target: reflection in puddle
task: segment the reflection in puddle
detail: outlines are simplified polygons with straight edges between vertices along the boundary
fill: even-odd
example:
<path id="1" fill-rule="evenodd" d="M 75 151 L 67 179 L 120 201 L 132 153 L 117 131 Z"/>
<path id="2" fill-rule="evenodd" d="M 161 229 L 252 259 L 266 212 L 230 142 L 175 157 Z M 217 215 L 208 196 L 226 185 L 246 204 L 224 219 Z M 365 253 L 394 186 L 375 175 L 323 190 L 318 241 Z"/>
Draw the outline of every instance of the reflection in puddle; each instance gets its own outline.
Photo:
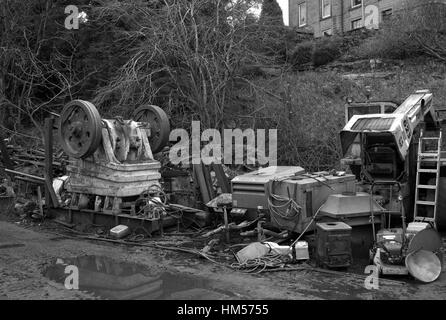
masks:
<path id="1" fill-rule="evenodd" d="M 69 265 L 73 265 L 77 267 L 79 271 L 79 290 L 90 292 L 102 298 L 107 299 L 127 300 L 132 299 L 150 300 L 161 299 L 178 299 L 185 300 L 192 299 L 196 300 L 213 299 L 227 299 L 234 295 L 230 293 L 219 290 L 218 292 L 210 287 L 209 281 L 200 277 L 182 274 L 165 273 L 157 274 L 151 271 L 145 266 L 133 263 L 117 261 L 108 257 L 94 256 L 83 256 L 78 258 L 59 260 L 44 270 L 43 274 L 48 278 L 59 283 L 64 284 L 69 273 L 65 274 L 65 267 Z"/>

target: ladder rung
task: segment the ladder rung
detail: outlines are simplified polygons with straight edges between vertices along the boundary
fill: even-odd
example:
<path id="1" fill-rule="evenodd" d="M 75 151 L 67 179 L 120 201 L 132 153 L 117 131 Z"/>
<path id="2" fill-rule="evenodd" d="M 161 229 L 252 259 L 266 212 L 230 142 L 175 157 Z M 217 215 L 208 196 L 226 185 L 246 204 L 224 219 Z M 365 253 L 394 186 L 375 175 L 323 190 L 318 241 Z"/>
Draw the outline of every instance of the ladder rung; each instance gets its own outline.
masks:
<path id="1" fill-rule="evenodd" d="M 431 153 L 427 152 L 429 153 L 421 153 L 420 152 L 419 157 L 428 157 L 430 158 L 435 157 L 439 158 L 440 156 L 440 155 L 437 151 L 436 153 L 432 152 Z"/>
<path id="2" fill-rule="evenodd" d="M 435 223 L 435 218 L 430 217 L 426 217 L 418 216 L 414 218 L 414 222 L 425 222 L 434 221 Z"/>
<path id="3" fill-rule="evenodd" d="M 436 173 L 439 171 L 436 169 L 421 169 L 421 168 L 417 171 L 420 173 Z"/>
<path id="4" fill-rule="evenodd" d="M 426 205 L 435 206 L 436 204 L 435 202 L 431 201 L 422 201 L 418 200 L 417 199 L 416 204 L 421 205 Z"/>
<path id="5" fill-rule="evenodd" d="M 420 139 L 425 140 L 438 140 L 441 138 L 439 137 L 423 137 Z"/>
<path id="6" fill-rule="evenodd" d="M 437 186 L 433 185 L 418 185 L 417 188 L 422 189 L 429 189 L 436 190 L 437 188 Z"/>
<path id="7" fill-rule="evenodd" d="M 441 158 L 439 159 L 437 158 L 430 157 L 428 158 L 419 159 L 419 162 L 431 162 L 446 161 L 446 158 Z"/>

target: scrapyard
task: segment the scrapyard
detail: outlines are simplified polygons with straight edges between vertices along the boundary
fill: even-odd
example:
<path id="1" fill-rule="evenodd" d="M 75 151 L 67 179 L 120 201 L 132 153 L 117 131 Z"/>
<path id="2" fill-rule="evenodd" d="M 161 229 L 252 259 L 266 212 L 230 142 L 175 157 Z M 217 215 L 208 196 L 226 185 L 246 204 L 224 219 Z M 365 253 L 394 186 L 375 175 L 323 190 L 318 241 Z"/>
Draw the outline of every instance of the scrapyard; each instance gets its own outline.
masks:
<path id="1" fill-rule="evenodd" d="M 441 120 L 433 107 L 431 93 L 426 90 L 418 90 L 390 113 L 366 113 L 368 105 L 347 105 L 346 111 L 355 113 L 341 132 L 343 163 L 350 166 L 350 171 L 308 172 L 297 166 L 268 166 L 245 173 L 236 173 L 230 181 L 228 168 L 220 163 L 191 165 L 187 168 L 163 166 L 153 157 L 167 146 L 170 129 L 168 117 L 160 107 L 150 106 L 137 109 L 132 120 L 102 119 L 93 104 L 78 99 L 68 103 L 57 118 L 46 118 L 45 150 L 21 151 L 3 142 L 2 155 L 4 164 L 21 163 L 10 159 L 39 158 L 36 153 L 45 153 L 41 177 L 22 172 L 13 166 L 4 169 L 10 178 L 3 184 L 2 206 L 4 213 L 18 212 L 23 219 L 19 225 L 31 218 L 32 230 L 38 229 L 47 234 L 57 234 L 62 239 L 80 242 L 86 248 L 93 242 L 106 242 L 116 246 L 125 245 L 132 250 L 148 249 L 168 253 L 177 253 L 174 259 L 194 259 L 197 264 L 210 265 L 240 274 L 267 274 L 272 277 L 282 272 L 315 278 L 354 279 L 361 284 L 366 292 L 385 284 L 391 292 L 430 283 L 441 282 L 443 259 L 443 241 L 438 229 L 442 225 L 441 169 L 443 165 Z M 196 291 L 200 297 L 207 288 L 189 288 L 183 292 L 168 288 L 159 275 L 140 271 L 134 265 L 105 256 L 88 254 L 77 257 L 60 257 L 43 272 L 45 276 L 66 285 L 66 267 L 73 266 L 79 269 L 79 289 L 92 292 L 103 298 L 125 299 L 140 298 L 172 298 Z M 8 242 L 1 249 L 17 251 L 18 244 Z M 59 141 L 64 155 L 54 151 L 55 141 Z M 337 290 L 344 290 L 342 283 L 337 283 Z M 54 164 L 55 155 L 60 159 L 56 168 Z M 216 296 L 228 296 L 217 291 Z M 20 157 L 8 155 L 17 152 Z"/>
<path id="2" fill-rule="evenodd" d="M 442 72 L 428 84 L 413 81 L 410 91 L 401 84 L 405 66 L 394 60 L 362 59 L 358 68 L 353 61 L 328 64 L 323 71 L 318 63 L 294 63 L 295 75 L 305 74 L 300 87 L 290 88 L 291 72 L 274 66 L 270 53 L 261 52 L 271 68 L 261 67 L 262 76 L 239 74 L 232 61 L 239 53 L 217 51 L 240 45 L 236 19 L 226 22 L 219 36 L 231 34 L 230 45 L 197 52 L 210 41 L 201 27 L 214 15 L 200 12 L 202 23 L 184 18 L 177 27 L 193 33 L 181 50 L 194 46 L 191 60 L 166 53 L 184 44 L 174 43 L 160 51 L 140 51 L 122 65 L 108 86 L 89 91 L 70 91 L 88 79 L 68 85 L 51 99 L 51 93 L 72 78 L 52 71 L 42 80 L 46 89 L 32 81 L 14 82 L 13 70 L 20 62 L 9 65 L 0 81 L 15 89 L 1 91 L 0 144 L 0 299 L 210 300 L 325 299 L 446 299 L 445 257 L 446 199 L 445 99 L 442 95 L 446 81 Z M 268 305 L 223 306 L 218 315 L 268 314 Z M 157 14 L 194 16 L 188 1 L 151 8 Z M 175 314 L 208 317 L 217 311 L 209 307 L 185 304 L 178 307 Z M 97 19 L 89 22 L 87 15 L 76 15 L 85 29 L 94 26 L 116 8 L 104 6 Z M 386 83 L 398 82 L 398 92 L 392 88 L 393 101 L 382 95 Z M 16 96 L 24 95 L 28 84 L 34 93 L 22 106 Z M 52 66 L 67 62 L 65 52 L 56 52 Z M 296 30 L 298 36 L 315 45 L 304 30 Z M 224 67 L 211 71 L 210 56 Z M 143 27 L 131 41 L 142 41 Z M 214 84 L 216 73 L 226 80 Z M 370 85 L 385 84 L 374 92 Z M 260 32 L 267 24 L 260 19 Z M 436 56 L 442 69 L 445 61 Z M 313 90 L 317 97 L 305 95 Z M 142 18 L 133 11 L 129 16 Z M 42 59 L 39 51 L 33 59 Z"/>

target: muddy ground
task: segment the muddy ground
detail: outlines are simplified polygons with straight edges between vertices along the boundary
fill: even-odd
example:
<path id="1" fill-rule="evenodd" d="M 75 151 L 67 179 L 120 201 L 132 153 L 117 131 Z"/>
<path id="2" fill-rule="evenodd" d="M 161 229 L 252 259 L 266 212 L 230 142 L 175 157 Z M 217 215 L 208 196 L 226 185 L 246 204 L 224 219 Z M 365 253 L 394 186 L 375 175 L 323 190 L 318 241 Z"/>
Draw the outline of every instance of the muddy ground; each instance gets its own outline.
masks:
<path id="1" fill-rule="evenodd" d="M 173 299 L 341 299 L 446 299 L 446 278 L 445 269 L 437 282 L 422 285 L 409 277 L 386 279 L 380 279 L 378 290 L 366 290 L 363 276 L 348 274 L 329 274 L 307 270 L 301 271 L 248 274 L 228 268 L 190 254 L 145 247 L 139 247 L 74 238 L 57 233 L 46 225 L 30 224 L 2 219 L 0 223 L 0 299 Z M 79 267 L 79 290 L 67 290 L 64 282 L 70 272 L 64 273 L 70 264 Z"/>

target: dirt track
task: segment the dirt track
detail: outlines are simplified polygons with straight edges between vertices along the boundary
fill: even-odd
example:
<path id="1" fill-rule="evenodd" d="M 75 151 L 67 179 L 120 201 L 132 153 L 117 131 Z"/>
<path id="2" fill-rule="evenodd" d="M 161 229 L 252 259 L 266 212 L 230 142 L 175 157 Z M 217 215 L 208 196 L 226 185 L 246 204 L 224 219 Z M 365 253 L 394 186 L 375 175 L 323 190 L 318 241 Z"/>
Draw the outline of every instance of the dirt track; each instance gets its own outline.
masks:
<path id="1" fill-rule="evenodd" d="M 64 261 L 76 261 L 86 268 L 90 268 L 92 264 L 110 265 L 121 275 L 130 266 L 132 270 L 143 269 L 158 280 L 154 282 L 160 284 L 153 298 L 170 299 L 446 299 L 446 275 L 444 270 L 439 280 L 432 284 L 424 285 L 406 278 L 406 283 L 398 283 L 381 280 L 379 290 L 370 291 L 364 288 L 363 278 L 348 275 L 340 276 L 310 271 L 278 272 L 254 275 L 237 272 L 187 254 L 167 252 L 158 249 L 135 247 L 60 237 L 41 230 L 37 227 L 27 228 L 12 222 L 0 221 L 0 299 L 98 299 L 97 290 L 87 292 L 76 290 L 67 290 L 61 282 L 56 280 L 57 269 L 55 263 L 58 258 Z M 49 274 L 53 274 L 53 280 L 50 280 Z"/>

